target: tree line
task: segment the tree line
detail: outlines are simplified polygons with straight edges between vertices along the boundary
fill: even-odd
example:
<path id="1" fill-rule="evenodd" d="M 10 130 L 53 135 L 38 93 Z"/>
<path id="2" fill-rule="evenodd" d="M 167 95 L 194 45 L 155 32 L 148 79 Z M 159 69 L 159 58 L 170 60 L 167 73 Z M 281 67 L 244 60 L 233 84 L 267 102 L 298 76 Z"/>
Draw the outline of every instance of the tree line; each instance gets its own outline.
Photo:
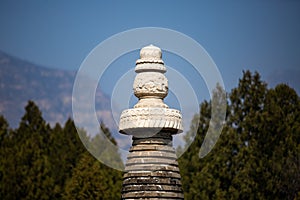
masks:
<path id="1" fill-rule="evenodd" d="M 188 142 L 191 138 L 194 132 L 198 132 L 192 144 L 179 160 L 179 164 L 183 181 L 183 185 L 186 199 L 283 199 L 300 199 L 300 99 L 296 92 L 286 84 L 279 84 L 274 88 L 269 89 L 266 83 L 261 80 L 260 76 L 257 72 L 253 73 L 245 71 L 237 86 L 229 94 L 225 94 L 220 88 L 216 89 L 210 102 L 204 101 L 200 106 L 200 114 L 195 116 L 193 121 L 199 121 L 199 128 L 195 130 L 196 125 L 192 123 L 191 128 L 185 139 Z M 210 122 L 212 104 L 225 96 L 227 100 L 226 120 L 221 135 L 212 151 L 205 158 L 199 159 L 199 151 L 205 135 L 208 129 L 208 125 L 215 124 Z"/>
<path id="2" fill-rule="evenodd" d="M 98 199 L 120 199 L 121 186 L 122 182 L 122 173 L 116 170 L 111 169 L 98 161 L 85 149 L 79 137 L 74 123 L 72 119 L 68 119 L 64 126 L 57 124 L 52 128 L 46 122 L 43 118 L 41 112 L 37 106 L 33 101 L 29 101 L 25 109 L 25 113 L 17 129 L 10 129 L 4 117 L 0 117 L 0 199 L 7 199 L 11 200 L 16 199 Z M 102 123 L 101 130 L 115 143 L 108 130 Z M 98 139 L 98 144 L 101 145 Z"/>
<path id="3" fill-rule="evenodd" d="M 179 166 L 181 173 L 185 199 L 300 199 L 300 98 L 294 90 L 285 84 L 280 84 L 273 88 L 268 88 L 266 83 L 262 81 L 259 74 L 245 71 L 236 88 L 227 94 L 219 88 L 215 89 L 212 101 L 204 101 L 200 106 L 200 113 L 196 115 L 191 123 L 190 130 L 185 137 L 186 142 L 193 140 L 191 145 L 179 160 Z M 80 139 L 72 119 L 68 119 L 64 125 L 57 124 L 53 128 L 43 119 L 41 111 L 33 101 L 29 101 L 25 109 L 25 113 L 20 122 L 18 127 L 14 129 L 10 128 L 4 116 L 0 116 L 0 199 L 8 200 L 17 199 L 121 199 L 122 173 L 110 168 L 101 163 L 88 153 Z M 209 126 L 219 126 L 220 124 L 210 121 L 212 105 L 221 98 L 226 98 L 227 102 L 226 111 L 226 120 L 222 124 L 223 128 L 222 133 L 212 151 L 203 158 L 199 158 L 199 151 Z M 116 142 L 105 125 L 101 124 L 100 129 L 112 142 Z M 103 144 L 100 138 L 96 143 L 100 149 Z"/>

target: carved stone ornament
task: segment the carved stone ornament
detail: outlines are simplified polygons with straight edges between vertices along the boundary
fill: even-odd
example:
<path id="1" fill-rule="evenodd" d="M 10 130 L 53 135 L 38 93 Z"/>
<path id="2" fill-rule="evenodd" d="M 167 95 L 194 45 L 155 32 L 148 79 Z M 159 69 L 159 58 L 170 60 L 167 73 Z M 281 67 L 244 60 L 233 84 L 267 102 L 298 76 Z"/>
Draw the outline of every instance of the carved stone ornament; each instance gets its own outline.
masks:
<path id="1" fill-rule="evenodd" d="M 137 73 L 134 81 L 133 88 L 135 96 L 139 98 L 139 102 L 132 109 L 128 109 L 123 111 L 120 118 L 119 129 L 121 133 L 133 135 L 137 132 L 133 130 L 142 128 L 151 130 L 151 128 L 160 129 L 174 129 L 174 131 L 182 132 L 182 123 L 180 111 L 174 109 L 170 109 L 162 100 L 168 95 L 168 81 L 164 74 L 166 72 L 166 68 L 162 59 L 162 54 L 161 49 L 153 45 L 149 45 L 141 49 L 140 54 L 140 58 L 136 62 L 135 72 Z M 147 131 L 144 130 L 145 137 Z"/>
<path id="2" fill-rule="evenodd" d="M 144 73 L 138 73 L 135 79 L 133 87 L 134 87 L 134 93 L 138 98 L 155 97 L 164 98 L 167 96 L 168 92 L 168 82 L 166 78 L 163 74 L 156 72 L 142 72 Z"/>

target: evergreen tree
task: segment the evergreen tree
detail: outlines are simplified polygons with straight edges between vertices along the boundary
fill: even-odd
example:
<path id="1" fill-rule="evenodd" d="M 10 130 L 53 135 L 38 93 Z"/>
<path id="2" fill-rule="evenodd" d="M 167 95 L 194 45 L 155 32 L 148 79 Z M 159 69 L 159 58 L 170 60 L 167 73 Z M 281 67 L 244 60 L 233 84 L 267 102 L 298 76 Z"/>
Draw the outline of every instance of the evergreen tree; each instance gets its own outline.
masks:
<path id="1" fill-rule="evenodd" d="M 10 143 L 9 136 L 10 138 L 9 131 L 9 126 L 6 120 L 3 116 L 0 116 L 0 199 L 4 199 L 6 195 L 5 195 L 8 191 L 8 189 L 5 183 L 9 178 L 6 173 L 7 169 L 7 167 L 10 167 L 10 162 L 11 164 L 10 157 L 11 155 L 9 151 Z"/>
<path id="2" fill-rule="evenodd" d="M 120 199 L 121 192 L 122 176 L 121 172 L 118 171 L 106 166 L 97 160 L 91 155 L 87 152 L 85 152 L 78 162 L 76 166 L 72 171 L 72 178 L 67 182 L 64 198 L 65 199 Z M 91 142 L 94 148 L 100 149 L 98 155 L 103 159 L 117 161 L 118 159 L 121 160 L 119 154 L 109 155 L 104 153 L 108 151 L 111 152 L 106 145 L 107 141 L 103 139 L 101 135 L 97 135 L 97 136 L 93 138 Z M 108 129 L 101 122 L 101 131 L 103 131 L 105 136 L 114 144 L 116 144 L 116 142 L 111 135 Z"/>
<path id="3" fill-rule="evenodd" d="M 6 189 L 6 193 L 4 194 L 3 199 L 50 199 L 53 186 L 53 180 L 51 176 L 51 169 L 48 154 L 48 147 L 50 128 L 43 119 L 40 111 L 33 101 L 29 101 L 25 109 L 26 111 L 25 115 L 23 116 L 18 129 L 11 133 L 11 138 L 8 157 L 10 159 L 7 163 L 5 174 L 7 177 L 4 181 Z"/>
<path id="4" fill-rule="evenodd" d="M 5 140 L 9 135 L 9 127 L 8 123 L 4 117 L 5 116 L 0 116 L 0 146 L 1 148 L 4 144 Z"/>
<path id="5" fill-rule="evenodd" d="M 74 199 L 78 200 L 89 199 L 120 199 L 121 191 L 121 173 L 106 166 L 101 163 L 97 160 L 91 155 L 87 152 L 85 152 L 72 172 L 72 177 L 68 183 L 67 182 L 66 189 L 64 199 Z"/>
<path id="6" fill-rule="evenodd" d="M 72 172 L 80 158 L 82 154 L 86 151 L 79 137 L 73 120 L 68 119 L 63 128 L 58 124 L 56 124 L 51 133 L 50 151 L 49 155 L 51 159 L 52 171 L 51 169 L 52 176 L 55 182 L 55 187 L 53 193 L 56 199 L 61 199 L 64 192 L 65 185 L 67 181 L 71 178 Z M 82 134 L 87 134 L 82 131 Z"/>
<path id="7" fill-rule="evenodd" d="M 201 104 L 200 123 L 195 140 L 188 150 L 179 160 L 183 181 L 185 196 L 188 199 L 293 199 L 299 197 L 300 186 L 299 185 L 299 171 L 300 167 L 299 156 L 299 131 L 300 127 L 299 98 L 294 90 L 285 85 L 280 85 L 273 89 L 268 90 L 266 84 L 260 80 L 259 74 L 246 71 L 240 80 L 238 87 L 233 89 L 229 96 L 229 101 L 226 124 L 223 130 L 222 134 L 212 152 L 202 159 L 196 157 L 208 127 L 211 116 L 211 102 L 205 102 Z"/>
<path id="8" fill-rule="evenodd" d="M 260 118 L 260 122 L 258 125 L 260 130 L 260 134 L 256 136 L 258 143 L 256 149 L 260 154 L 261 163 L 264 165 L 259 168 L 260 180 L 265 183 L 265 187 L 262 187 L 262 193 L 266 195 L 265 197 L 284 199 L 293 199 L 300 190 L 300 164 L 299 160 L 300 146 L 300 103 L 299 98 L 295 91 L 287 86 L 288 85 L 281 84 L 272 89 L 269 90 L 266 96 L 266 100 L 263 112 Z M 263 152 L 258 150 L 263 149 Z"/>

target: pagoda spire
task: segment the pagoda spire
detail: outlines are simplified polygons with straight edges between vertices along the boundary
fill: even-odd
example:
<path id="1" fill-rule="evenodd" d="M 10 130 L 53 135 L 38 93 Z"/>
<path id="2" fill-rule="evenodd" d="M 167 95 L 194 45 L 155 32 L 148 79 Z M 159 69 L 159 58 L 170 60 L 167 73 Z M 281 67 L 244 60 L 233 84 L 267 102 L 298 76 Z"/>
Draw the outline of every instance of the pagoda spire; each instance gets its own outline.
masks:
<path id="1" fill-rule="evenodd" d="M 120 133 L 128 135 L 132 135 L 133 142 L 127 160 L 125 168 L 125 173 L 123 178 L 122 199 L 183 199 L 183 193 L 177 159 L 174 148 L 172 146 L 172 135 L 182 132 L 182 117 L 180 111 L 168 107 L 163 100 L 168 94 L 168 81 L 164 74 L 166 72 L 166 68 L 162 59 L 162 53 L 161 49 L 153 45 L 149 45 L 141 49 L 140 54 L 140 58 L 136 62 L 135 72 L 137 73 L 134 81 L 133 88 L 135 96 L 140 100 L 133 108 L 125 110 L 121 113 L 119 128 Z"/>

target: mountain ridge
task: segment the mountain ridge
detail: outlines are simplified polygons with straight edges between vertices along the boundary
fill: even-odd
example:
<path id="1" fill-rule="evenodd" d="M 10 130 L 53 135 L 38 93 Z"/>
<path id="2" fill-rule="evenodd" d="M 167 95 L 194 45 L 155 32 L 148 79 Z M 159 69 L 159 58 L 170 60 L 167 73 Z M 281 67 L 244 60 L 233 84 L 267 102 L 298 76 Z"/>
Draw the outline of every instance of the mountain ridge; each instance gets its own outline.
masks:
<path id="1" fill-rule="evenodd" d="M 28 101 L 33 100 L 40 108 L 46 121 L 53 125 L 56 123 L 63 123 L 70 117 L 72 117 L 72 95 L 73 85 L 76 75 L 76 71 L 69 71 L 65 70 L 48 68 L 10 55 L 2 51 L 0 51 L 0 112 L 8 121 L 11 127 L 17 127 L 20 120 L 24 113 L 24 108 Z M 99 90 L 97 90 L 96 107 L 101 110 L 109 111 L 110 101 L 109 96 L 107 96 Z M 105 121 L 106 119 L 101 119 Z"/>

